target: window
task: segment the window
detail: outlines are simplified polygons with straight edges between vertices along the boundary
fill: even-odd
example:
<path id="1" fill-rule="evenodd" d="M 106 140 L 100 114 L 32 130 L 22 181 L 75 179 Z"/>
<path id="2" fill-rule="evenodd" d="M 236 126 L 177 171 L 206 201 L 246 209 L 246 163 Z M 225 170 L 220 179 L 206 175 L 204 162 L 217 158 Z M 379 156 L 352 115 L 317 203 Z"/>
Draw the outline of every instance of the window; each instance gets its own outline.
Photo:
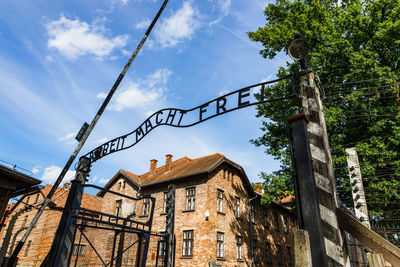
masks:
<path id="1" fill-rule="evenodd" d="M 148 198 L 144 198 L 143 201 L 143 205 L 142 214 L 143 216 L 147 216 L 149 215 L 150 203 L 150 199 Z"/>
<path id="2" fill-rule="evenodd" d="M 271 251 L 271 247 L 269 242 L 266 242 L 266 259 L 267 263 L 271 263 L 272 262 Z"/>
<path id="3" fill-rule="evenodd" d="M 267 215 L 267 211 L 265 211 L 264 214 L 263 222 L 265 229 L 268 229 L 268 222 Z"/>
<path id="4" fill-rule="evenodd" d="M 25 252 L 23 256 L 23 257 L 27 257 L 31 246 L 32 241 L 28 241 Z"/>
<path id="5" fill-rule="evenodd" d="M 159 256 L 163 256 L 162 257 L 166 256 L 166 238 L 165 233 L 160 233 L 161 236 L 159 242 Z"/>
<path id="6" fill-rule="evenodd" d="M 217 212 L 223 213 L 223 196 L 224 192 L 223 191 L 218 189 L 217 194 Z"/>
<path id="7" fill-rule="evenodd" d="M 121 212 L 122 206 L 122 200 L 116 200 L 116 213 L 115 213 L 118 218 Z"/>
<path id="8" fill-rule="evenodd" d="M 288 233 L 288 218 L 287 217 L 283 217 L 283 222 L 284 232 L 287 233 Z"/>
<path id="9" fill-rule="evenodd" d="M 279 231 L 279 218 L 278 214 L 274 212 L 274 229 L 277 231 Z"/>
<path id="10" fill-rule="evenodd" d="M 83 256 L 85 254 L 85 250 L 86 246 L 87 245 L 75 244 L 73 246 L 72 252 L 72 256 Z"/>
<path id="11" fill-rule="evenodd" d="M 250 219 L 252 223 L 255 223 L 255 216 L 254 205 L 252 204 L 250 204 Z"/>
<path id="12" fill-rule="evenodd" d="M 224 233 L 220 232 L 217 232 L 217 258 L 223 258 L 224 256 Z"/>
<path id="13" fill-rule="evenodd" d="M 289 246 L 286 246 L 286 250 L 287 260 L 288 266 L 291 266 L 292 264 L 291 255 L 291 251 Z"/>
<path id="14" fill-rule="evenodd" d="M 37 193 L 36 198 L 34 203 L 36 204 L 38 202 L 39 198 L 39 193 L 38 195 Z"/>
<path id="15" fill-rule="evenodd" d="M 234 213 L 235 211 L 235 216 L 236 218 L 240 218 L 240 199 L 239 197 L 235 197 L 235 208 Z"/>
<path id="16" fill-rule="evenodd" d="M 185 256 L 193 256 L 193 230 L 189 230 L 187 231 L 183 231 L 183 248 L 182 255 Z"/>
<path id="17" fill-rule="evenodd" d="M 187 188 L 186 191 L 186 210 L 195 210 L 195 188 Z"/>
<path id="18" fill-rule="evenodd" d="M 167 211 L 167 194 L 169 193 L 165 192 L 163 194 L 163 213 L 166 213 Z"/>
<path id="19" fill-rule="evenodd" d="M 23 222 L 22 228 L 25 227 L 28 219 L 28 216 L 26 215 Z"/>
<path id="20" fill-rule="evenodd" d="M 276 254 L 277 252 L 277 256 L 278 264 L 281 265 L 282 263 L 281 250 L 281 246 L 278 244 L 276 246 L 277 251 Z"/>
<path id="21" fill-rule="evenodd" d="M 237 255 L 237 259 L 241 259 L 243 258 L 242 251 L 242 237 L 240 236 L 236 236 L 236 247 Z"/>
<path id="22" fill-rule="evenodd" d="M 256 258 L 256 248 L 257 242 L 254 238 L 253 241 L 253 245 L 251 249 L 251 253 L 253 258 L 256 262 L 257 259 Z"/>

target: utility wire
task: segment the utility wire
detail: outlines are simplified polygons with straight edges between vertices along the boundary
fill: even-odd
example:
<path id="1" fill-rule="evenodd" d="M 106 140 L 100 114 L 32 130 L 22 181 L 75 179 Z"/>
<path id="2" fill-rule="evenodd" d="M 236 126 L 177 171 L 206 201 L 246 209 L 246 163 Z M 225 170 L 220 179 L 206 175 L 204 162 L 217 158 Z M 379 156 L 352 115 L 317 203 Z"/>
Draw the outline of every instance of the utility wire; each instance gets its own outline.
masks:
<path id="1" fill-rule="evenodd" d="M 9 260 L 8 266 L 12 267 L 16 260 L 18 255 L 26 241 L 32 230 L 37 223 L 39 218 L 50 201 L 53 195 L 60 184 L 78 154 L 95 126 L 103 113 L 115 92 L 125 75 L 134 60 L 140 51 L 150 33 L 165 7 L 169 0 L 165 0 L 162 5 L 158 12 L 149 26 L 146 32 L 142 38 L 136 49 L 130 58 L 127 63 L 110 90 L 107 96 L 82 138 L 78 145 L 70 157 L 57 179 L 44 201 L 42 206 L 36 214 L 26 232 L 17 245 Z"/>
<path id="2" fill-rule="evenodd" d="M 386 77 L 380 77 L 382 78 L 377 78 L 364 80 L 354 81 L 340 83 L 336 84 L 332 84 L 324 85 L 325 88 L 332 87 L 337 87 L 345 85 L 357 84 L 362 83 L 374 81 L 389 80 L 393 80 Z"/>

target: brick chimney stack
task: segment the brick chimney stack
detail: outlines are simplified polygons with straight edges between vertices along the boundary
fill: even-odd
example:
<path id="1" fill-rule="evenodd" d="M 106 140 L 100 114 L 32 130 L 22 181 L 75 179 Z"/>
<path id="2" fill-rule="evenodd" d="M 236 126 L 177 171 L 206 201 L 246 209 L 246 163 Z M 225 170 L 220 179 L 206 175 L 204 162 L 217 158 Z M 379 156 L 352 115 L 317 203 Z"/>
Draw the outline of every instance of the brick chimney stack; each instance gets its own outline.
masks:
<path id="1" fill-rule="evenodd" d="M 153 173 L 155 173 L 157 166 L 157 160 L 153 159 L 151 160 L 150 161 L 150 171 L 151 175 Z"/>
<path id="2" fill-rule="evenodd" d="M 165 166 L 166 164 L 166 169 L 169 170 L 170 170 L 172 166 L 171 167 L 172 157 L 174 157 L 170 154 L 168 154 L 164 157 L 166 157 L 166 162 Z"/>

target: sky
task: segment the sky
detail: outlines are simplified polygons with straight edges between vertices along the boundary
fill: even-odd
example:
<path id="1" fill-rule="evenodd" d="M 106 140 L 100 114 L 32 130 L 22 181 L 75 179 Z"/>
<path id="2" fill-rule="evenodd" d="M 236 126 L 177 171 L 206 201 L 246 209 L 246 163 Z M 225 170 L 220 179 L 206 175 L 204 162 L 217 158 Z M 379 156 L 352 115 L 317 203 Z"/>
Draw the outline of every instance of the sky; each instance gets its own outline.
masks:
<path id="1" fill-rule="evenodd" d="M 17 1 L 0 1 L 0 145 L 0 163 L 9 163 L 30 171 L 33 177 L 43 180 L 43 184 L 53 183 L 78 144 L 74 138 L 84 122 L 90 123 L 110 89 L 136 47 L 162 3 L 162 0 L 100 0 L 70 1 L 21 0 Z M 263 46 L 248 39 L 247 32 L 254 31 L 265 24 L 264 8 L 268 1 L 256 0 L 207 0 L 203 1 L 185 0 L 170 0 L 152 32 L 78 156 L 83 155 L 105 142 L 134 130 L 154 112 L 163 108 L 192 108 L 224 94 L 246 86 L 273 79 L 278 69 L 291 59 L 285 55 L 280 55 L 273 60 L 264 59 L 259 53 Z M 165 154 L 173 154 L 173 160 L 183 157 L 196 158 L 219 152 L 243 167 L 251 182 L 260 182 L 259 171 L 270 172 L 279 169 L 279 162 L 265 153 L 265 148 L 255 146 L 248 141 L 261 136 L 261 119 L 255 117 L 257 109 L 253 106 L 220 116 L 189 128 L 157 127 L 133 148 L 112 154 L 95 162 L 91 169 L 90 182 L 102 186 L 121 168 L 139 175 L 149 171 L 150 159 L 157 159 L 159 166 L 165 164 Z M 67 183 L 74 175 L 75 162 L 63 181 Z"/>

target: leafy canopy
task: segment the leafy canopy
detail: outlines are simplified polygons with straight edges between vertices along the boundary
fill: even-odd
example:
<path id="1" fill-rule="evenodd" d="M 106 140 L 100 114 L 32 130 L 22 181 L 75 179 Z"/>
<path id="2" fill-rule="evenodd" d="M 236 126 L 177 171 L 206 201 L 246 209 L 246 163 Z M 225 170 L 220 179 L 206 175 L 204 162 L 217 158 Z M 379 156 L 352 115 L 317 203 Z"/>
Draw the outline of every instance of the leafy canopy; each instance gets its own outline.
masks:
<path id="1" fill-rule="evenodd" d="M 400 0 L 310 1 L 291 1 L 279 0 L 274 4 L 270 4 L 265 8 L 266 24 L 248 35 L 251 40 L 262 43 L 264 48 L 259 52 L 264 58 L 273 59 L 280 53 L 285 52 L 290 42 L 296 33 L 301 33 L 309 43 L 310 52 L 307 58 L 309 67 L 318 73 L 326 95 L 323 100 L 324 110 L 340 200 L 349 206 L 353 206 L 350 190 L 345 148 L 355 146 L 358 152 L 371 219 L 376 222 L 384 220 L 400 220 L 400 112 L 399 108 L 400 28 Z M 293 192 L 291 176 L 291 163 L 288 149 L 287 118 L 295 113 L 299 102 L 294 100 L 287 102 L 275 102 L 258 105 L 258 117 L 262 118 L 263 135 L 252 141 L 256 146 L 266 146 L 266 152 L 281 160 L 281 170 L 271 173 L 260 173 L 264 180 L 264 185 L 269 193 L 263 200 L 268 201 L 282 195 L 282 192 Z M 265 89 L 265 95 L 270 98 L 291 94 L 290 81 L 285 80 Z M 290 73 L 296 73 L 300 71 L 298 64 L 292 61 L 279 69 L 277 76 L 282 77 Z"/>

